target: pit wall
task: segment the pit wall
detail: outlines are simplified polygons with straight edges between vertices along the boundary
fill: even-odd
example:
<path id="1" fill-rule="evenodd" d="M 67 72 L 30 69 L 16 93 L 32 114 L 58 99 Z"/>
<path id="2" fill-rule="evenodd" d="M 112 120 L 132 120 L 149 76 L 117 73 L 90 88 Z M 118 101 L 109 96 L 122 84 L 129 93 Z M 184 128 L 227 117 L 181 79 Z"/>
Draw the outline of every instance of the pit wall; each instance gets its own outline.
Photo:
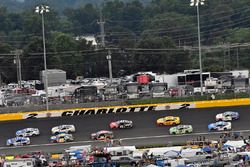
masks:
<path id="1" fill-rule="evenodd" d="M 118 113 L 141 112 L 153 111 L 172 110 L 178 109 L 201 108 L 222 107 L 235 106 L 250 105 L 250 98 L 244 98 L 240 99 L 220 100 L 203 101 L 189 102 L 166 103 L 156 104 L 137 105 L 123 106 L 102 107 L 92 108 L 79 108 L 59 110 L 40 111 L 26 112 L 13 113 L 5 114 L 0 114 L 0 121 L 11 121 L 16 120 L 35 119 L 39 118 L 60 117 L 66 117 L 77 116 L 92 115 L 103 114 L 114 113 Z"/>

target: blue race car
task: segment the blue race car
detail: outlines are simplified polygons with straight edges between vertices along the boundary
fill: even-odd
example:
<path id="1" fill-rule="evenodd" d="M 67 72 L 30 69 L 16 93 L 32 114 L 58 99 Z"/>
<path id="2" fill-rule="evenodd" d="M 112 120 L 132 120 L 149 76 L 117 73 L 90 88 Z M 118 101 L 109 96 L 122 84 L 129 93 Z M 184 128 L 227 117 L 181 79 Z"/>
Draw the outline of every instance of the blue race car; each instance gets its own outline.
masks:
<path id="1" fill-rule="evenodd" d="M 216 121 L 230 121 L 239 119 L 239 113 L 238 112 L 230 111 L 225 111 L 227 112 L 217 114 L 216 117 Z"/>
<path id="2" fill-rule="evenodd" d="M 231 130 L 232 126 L 231 122 L 220 121 L 218 122 L 209 124 L 208 126 L 208 130 L 211 131 L 215 130 L 216 131 Z"/>
<path id="3" fill-rule="evenodd" d="M 7 146 L 18 146 L 29 145 L 30 143 L 30 138 L 26 137 L 16 137 L 14 138 L 8 139 L 6 143 Z"/>

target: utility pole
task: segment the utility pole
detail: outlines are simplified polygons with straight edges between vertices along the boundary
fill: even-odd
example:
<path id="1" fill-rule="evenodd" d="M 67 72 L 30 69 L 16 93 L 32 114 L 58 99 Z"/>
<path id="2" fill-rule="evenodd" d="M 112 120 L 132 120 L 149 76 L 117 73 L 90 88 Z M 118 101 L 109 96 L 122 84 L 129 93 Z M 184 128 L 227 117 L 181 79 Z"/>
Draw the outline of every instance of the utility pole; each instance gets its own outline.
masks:
<path id="1" fill-rule="evenodd" d="M 230 71 L 231 69 L 231 53 L 229 52 L 231 52 L 230 48 L 230 44 L 227 44 L 228 49 L 228 53 L 229 67 Z"/>
<path id="2" fill-rule="evenodd" d="M 112 61 L 111 63 L 112 58 L 110 50 L 108 50 L 108 56 L 107 54 L 106 58 L 108 61 L 109 77 L 109 78 L 112 84 L 112 78 L 113 80 L 112 73 Z"/>
<path id="3" fill-rule="evenodd" d="M 237 70 L 239 70 L 239 48 L 237 48 L 236 53 L 237 65 Z"/>
<path id="4" fill-rule="evenodd" d="M 100 38 L 101 36 L 101 45 L 104 49 L 105 45 L 105 31 L 104 26 L 105 22 L 103 18 L 102 11 L 100 11 L 100 21 L 96 22 L 100 25 L 100 32 L 101 30 L 100 34 L 101 32 Z"/>
<path id="5" fill-rule="evenodd" d="M 22 86 L 21 82 L 22 80 L 21 64 L 20 55 L 22 55 L 23 51 L 21 50 L 16 50 L 12 52 L 15 56 L 14 63 L 16 64 L 17 68 L 17 77 L 18 87 L 21 88 Z"/>

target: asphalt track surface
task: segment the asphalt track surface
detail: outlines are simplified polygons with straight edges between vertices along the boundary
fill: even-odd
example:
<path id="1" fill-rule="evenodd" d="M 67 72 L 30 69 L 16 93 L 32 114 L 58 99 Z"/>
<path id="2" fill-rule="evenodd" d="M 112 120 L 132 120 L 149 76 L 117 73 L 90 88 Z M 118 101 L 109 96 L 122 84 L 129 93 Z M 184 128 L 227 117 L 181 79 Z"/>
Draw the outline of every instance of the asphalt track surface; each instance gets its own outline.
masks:
<path id="1" fill-rule="evenodd" d="M 134 129 L 114 130 L 115 139 L 122 139 L 122 145 L 138 145 L 161 144 L 171 144 L 177 142 L 184 142 L 187 140 L 195 139 L 200 136 L 206 136 L 206 138 L 215 139 L 222 133 L 208 132 L 207 125 L 210 123 L 215 122 L 215 114 L 226 111 L 238 111 L 240 115 L 240 119 L 232 122 L 233 131 L 241 131 L 244 136 L 250 135 L 250 106 L 240 106 L 238 107 L 211 108 L 205 109 L 186 109 L 167 111 L 157 111 L 133 113 L 122 113 L 114 114 L 96 115 L 84 116 L 66 117 L 42 119 L 24 120 L 20 121 L 2 122 L 0 124 L 0 154 L 12 154 L 38 150 L 49 151 L 55 152 L 60 151 L 70 146 L 81 145 L 103 145 L 106 143 L 93 141 L 90 138 L 90 134 L 97 131 L 107 129 L 110 122 L 116 120 L 125 119 L 132 120 L 134 124 Z M 194 132 L 188 135 L 176 135 L 178 136 L 169 135 L 169 127 L 165 126 L 160 127 L 156 125 L 156 120 L 161 117 L 168 116 L 168 115 L 179 116 L 182 124 L 192 124 Z M 74 133 L 75 140 L 73 143 L 59 144 L 52 144 L 48 142 L 51 135 L 51 128 L 62 124 L 74 124 L 76 128 L 76 133 Z M 41 135 L 36 137 L 31 137 L 31 146 L 19 147 L 6 147 L 6 140 L 15 136 L 15 132 L 20 129 L 26 128 L 28 127 L 35 127 L 39 128 Z"/>

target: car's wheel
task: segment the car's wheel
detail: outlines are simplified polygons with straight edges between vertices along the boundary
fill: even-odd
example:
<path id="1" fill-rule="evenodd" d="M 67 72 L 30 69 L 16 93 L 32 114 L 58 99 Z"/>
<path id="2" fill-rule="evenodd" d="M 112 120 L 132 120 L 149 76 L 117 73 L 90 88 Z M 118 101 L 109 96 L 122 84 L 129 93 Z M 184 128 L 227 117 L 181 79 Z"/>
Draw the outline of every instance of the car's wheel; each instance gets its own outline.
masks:
<path id="1" fill-rule="evenodd" d="M 134 162 L 132 162 L 131 165 L 132 167 L 136 167 L 136 163 Z"/>
<path id="2" fill-rule="evenodd" d="M 230 129 L 224 128 L 224 132 L 225 131 Z"/>
<path id="3" fill-rule="evenodd" d="M 60 133 L 58 132 L 53 133 L 56 135 L 57 135 Z"/>
<path id="4" fill-rule="evenodd" d="M 69 129 L 68 133 L 72 133 Z"/>
<path id="5" fill-rule="evenodd" d="M 170 133 L 173 135 L 174 135 L 177 133 L 175 132 Z"/>
<path id="6" fill-rule="evenodd" d="M 177 124 L 176 123 L 172 123 L 173 126 Z"/>
<path id="7" fill-rule="evenodd" d="M 185 131 L 185 133 L 191 133 L 189 131 Z"/>
<path id="8" fill-rule="evenodd" d="M 161 126 L 165 125 L 162 123 L 157 124 L 160 126 Z"/>
<path id="9" fill-rule="evenodd" d="M 32 134 L 32 136 L 36 136 L 36 134 Z"/>

